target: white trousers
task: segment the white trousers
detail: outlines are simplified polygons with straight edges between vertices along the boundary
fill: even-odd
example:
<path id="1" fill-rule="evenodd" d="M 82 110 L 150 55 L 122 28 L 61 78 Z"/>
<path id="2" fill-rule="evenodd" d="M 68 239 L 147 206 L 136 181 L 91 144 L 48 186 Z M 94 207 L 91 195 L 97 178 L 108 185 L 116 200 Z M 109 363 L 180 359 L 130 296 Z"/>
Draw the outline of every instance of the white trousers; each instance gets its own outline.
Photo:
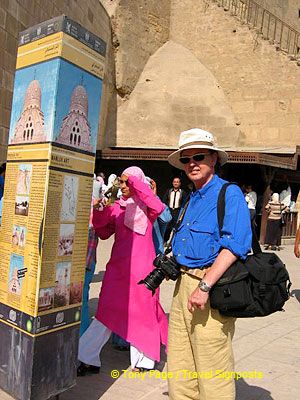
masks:
<path id="1" fill-rule="evenodd" d="M 109 339 L 112 332 L 106 326 L 96 319 L 94 319 L 88 328 L 80 338 L 79 341 L 78 359 L 86 364 L 96 366 L 101 366 L 100 353 L 103 347 Z M 151 359 L 146 356 L 131 344 L 130 349 L 130 354 L 131 368 L 136 368 L 134 367 L 152 369 L 154 368 L 155 361 Z"/>

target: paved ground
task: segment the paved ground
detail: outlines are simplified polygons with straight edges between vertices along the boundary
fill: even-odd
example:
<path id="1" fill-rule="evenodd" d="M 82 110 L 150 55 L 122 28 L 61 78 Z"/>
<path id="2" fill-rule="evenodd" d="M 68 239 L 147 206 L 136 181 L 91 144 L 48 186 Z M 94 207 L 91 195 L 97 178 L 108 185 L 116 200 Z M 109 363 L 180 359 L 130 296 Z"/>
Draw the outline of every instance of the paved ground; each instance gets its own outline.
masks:
<path id="1" fill-rule="evenodd" d="M 251 378 L 237 380 L 237 400 L 295 400 L 300 398 L 300 305 L 300 277 L 299 273 L 300 263 L 293 255 L 293 247 L 286 244 L 279 254 L 287 266 L 293 283 L 292 292 L 293 296 L 286 305 L 285 312 L 276 313 L 268 317 L 251 319 L 241 319 L 237 321 L 234 348 L 236 364 L 236 371 L 249 373 L 255 371 L 262 374 L 262 378 L 251 379 Z M 123 371 L 129 367 L 129 353 L 115 351 L 108 342 L 102 353 L 102 364 L 101 373 L 97 375 L 78 378 L 76 386 L 70 390 L 59 396 L 59 400 L 78 400 L 84 399 L 91 400 L 106 399 L 110 400 L 119 399 L 130 400 L 135 399 L 168 400 L 167 384 L 163 372 L 166 368 L 163 361 L 158 367 L 162 372 L 158 371 L 156 376 L 145 376 L 133 377 Z M 91 290 L 91 309 L 95 310 L 105 264 L 110 252 L 111 240 L 100 243 L 97 272 Z M 162 286 L 162 303 L 166 311 L 169 312 L 174 282 L 164 282 Z M 0 400 L 11 400 L 11 397 L 0 391 Z M 111 374 L 114 369 L 121 375 L 116 379 L 112 379 Z"/>

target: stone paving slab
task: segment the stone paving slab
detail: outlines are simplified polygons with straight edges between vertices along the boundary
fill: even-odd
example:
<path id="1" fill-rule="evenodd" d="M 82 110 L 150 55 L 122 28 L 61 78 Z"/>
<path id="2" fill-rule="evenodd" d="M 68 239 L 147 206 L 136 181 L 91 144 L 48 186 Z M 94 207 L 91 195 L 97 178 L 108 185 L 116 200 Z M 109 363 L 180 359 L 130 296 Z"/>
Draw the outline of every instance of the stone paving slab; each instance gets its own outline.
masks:
<path id="1" fill-rule="evenodd" d="M 293 283 L 292 290 L 293 295 L 285 307 L 285 312 L 280 312 L 264 318 L 242 319 L 237 320 L 234 342 L 234 349 L 236 364 L 236 371 L 245 373 L 245 378 L 241 378 L 236 382 L 237 392 L 237 400 L 295 400 L 299 398 L 300 384 L 299 376 L 300 372 L 300 278 L 299 273 L 300 261 L 293 256 L 293 245 L 285 245 L 279 255 L 287 265 Z M 77 385 L 59 396 L 59 400 L 77 400 L 81 399 L 96 400 L 102 399 L 113 400 L 117 399 L 158 400 L 168 400 L 167 382 L 164 375 L 166 369 L 165 356 L 158 367 L 159 369 L 154 376 L 134 376 L 125 371 L 130 367 L 129 352 L 121 352 L 113 349 L 110 342 L 102 350 L 102 365 L 100 374 L 77 378 Z M 97 268 L 90 292 L 91 313 L 95 312 L 104 269 L 110 254 L 112 239 L 102 242 L 99 247 Z M 163 282 L 161 289 L 161 299 L 165 312 L 169 313 L 174 285 L 173 281 Z M 258 371 L 263 377 L 259 379 L 249 378 L 249 372 Z M 0 400 L 13 400 L 10 396 L 0 390 Z M 113 369 L 119 371 L 119 377 L 115 379 L 111 377 Z"/>

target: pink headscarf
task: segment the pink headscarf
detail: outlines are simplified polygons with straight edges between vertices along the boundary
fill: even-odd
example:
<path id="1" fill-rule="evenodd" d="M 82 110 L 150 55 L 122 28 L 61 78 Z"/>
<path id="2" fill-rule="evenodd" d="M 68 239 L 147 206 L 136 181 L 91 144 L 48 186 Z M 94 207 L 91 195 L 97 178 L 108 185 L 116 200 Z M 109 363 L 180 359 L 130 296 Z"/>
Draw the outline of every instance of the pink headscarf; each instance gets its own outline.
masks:
<path id="1" fill-rule="evenodd" d="M 121 207 L 126 207 L 124 222 L 125 226 L 137 233 L 144 235 L 146 231 L 147 227 L 147 207 L 138 197 L 134 195 L 127 199 L 121 196 L 120 203 Z M 133 166 L 128 168 L 124 170 L 122 174 L 129 176 L 134 176 L 146 184 L 148 183 L 142 170 L 138 167 Z"/>

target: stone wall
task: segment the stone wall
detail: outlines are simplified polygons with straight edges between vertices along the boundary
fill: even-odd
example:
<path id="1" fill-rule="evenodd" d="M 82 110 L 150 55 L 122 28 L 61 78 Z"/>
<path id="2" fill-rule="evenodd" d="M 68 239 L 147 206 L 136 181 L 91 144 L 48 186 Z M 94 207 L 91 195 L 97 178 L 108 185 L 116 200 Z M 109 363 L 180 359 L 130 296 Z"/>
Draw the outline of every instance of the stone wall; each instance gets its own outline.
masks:
<path id="1" fill-rule="evenodd" d="M 291 26 L 295 29 L 299 31 L 300 20 L 299 16 L 300 4 L 300 0 L 290 0 L 286 1 L 278 0 L 254 0 L 259 4 L 266 9 L 285 22 Z"/>
<path id="2" fill-rule="evenodd" d="M 197 126 L 217 133 L 220 145 L 230 147 L 238 140 L 239 133 L 234 116 L 223 91 L 213 74 L 186 48 L 173 41 L 169 41 L 160 48 L 148 61 L 140 78 L 129 99 L 118 107 L 117 132 L 117 146 L 122 147 L 153 148 L 176 148 L 178 143 L 178 132 Z"/>
<path id="3" fill-rule="evenodd" d="M 158 0 L 141 0 L 137 1 L 119 0 L 118 4 L 112 17 L 113 39 L 113 44 L 115 53 L 116 71 L 116 87 L 119 95 L 122 97 L 130 94 L 135 86 L 145 65 L 152 54 L 168 40 L 169 34 L 170 12 L 170 0 L 156 1 Z"/>
<path id="4" fill-rule="evenodd" d="M 108 42 L 108 50 L 110 46 L 111 31 L 109 18 L 104 8 L 98 0 L 87 0 L 83 1 L 75 0 L 55 0 L 51 1 L 37 0 L 1 0 L 0 5 L 0 50 L 1 54 L 0 65 L 0 88 L 1 92 L 0 99 L 0 161 L 5 160 L 12 99 L 17 47 L 17 40 L 19 32 L 38 23 L 63 14 L 80 23 L 85 27 Z M 102 125 L 105 126 L 105 112 L 102 116 Z M 112 81 L 115 77 L 109 77 L 107 79 Z M 113 71 L 112 66 L 108 70 Z M 107 103 L 104 97 L 103 102 Z"/>
<path id="5" fill-rule="evenodd" d="M 2 0 L 0 6 L 0 50 L 3 56 L 0 61 L 0 161 L 4 160 L 5 156 L 11 106 L 18 33 L 30 26 L 64 13 L 107 41 L 108 45 L 108 66 L 102 101 L 102 112 L 98 140 L 98 148 L 118 146 L 123 147 L 147 147 L 168 148 L 176 146 L 177 131 L 196 125 L 211 129 L 221 137 L 221 145 L 248 149 L 253 148 L 272 152 L 290 150 L 299 143 L 300 135 L 299 113 L 300 107 L 300 68 L 258 35 L 210 0 L 100 0 L 55 0 L 51 1 L 35 0 Z M 279 1 L 265 0 L 255 0 L 276 15 L 300 30 L 298 16 L 300 0 Z"/>
<path id="6" fill-rule="evenodd" d="M 104 129 L 101 130 L 98 140 L 98 148 L 102 148 L 116 146 L 120 143 L 120 133 L 116 123 L 119 118 L 119 110 L 124 104 L 126 105 L 131 94 L 136 85 L 145 66 L 149 58 L 168 40 L 170 24 L 170 6 L 171 0 L 165 0 L 161 1 L 153 0 L 135 0 L 131 1 L 123 0 L 104 0 L 102 1 L 111 17 L 112 29 L 112 50 L 114 54 L 115 66 L 115 79 L 114 86 L 110 85 L 109 102 L 108 108 L 109 112 Z M 134 142 L 129 145 L 136 147 Z"/>
<path id="7" fill-rule="evenodd" d="M 276 51 L 267 41 L 263 41 L 256 33 L 227 13 L 213 2 L 205 0 L 173 0 L 172 5 L 170 38 L 188 48 L 213 74 L 223 90 L 241 131 L 237 145 L 241 148 L 255 148 L 268 151 L 281 152 L 287 147 L 292 148 L 300 142 L 300 69 L 296 63 L 289 61 L 285 54 Z"/>

